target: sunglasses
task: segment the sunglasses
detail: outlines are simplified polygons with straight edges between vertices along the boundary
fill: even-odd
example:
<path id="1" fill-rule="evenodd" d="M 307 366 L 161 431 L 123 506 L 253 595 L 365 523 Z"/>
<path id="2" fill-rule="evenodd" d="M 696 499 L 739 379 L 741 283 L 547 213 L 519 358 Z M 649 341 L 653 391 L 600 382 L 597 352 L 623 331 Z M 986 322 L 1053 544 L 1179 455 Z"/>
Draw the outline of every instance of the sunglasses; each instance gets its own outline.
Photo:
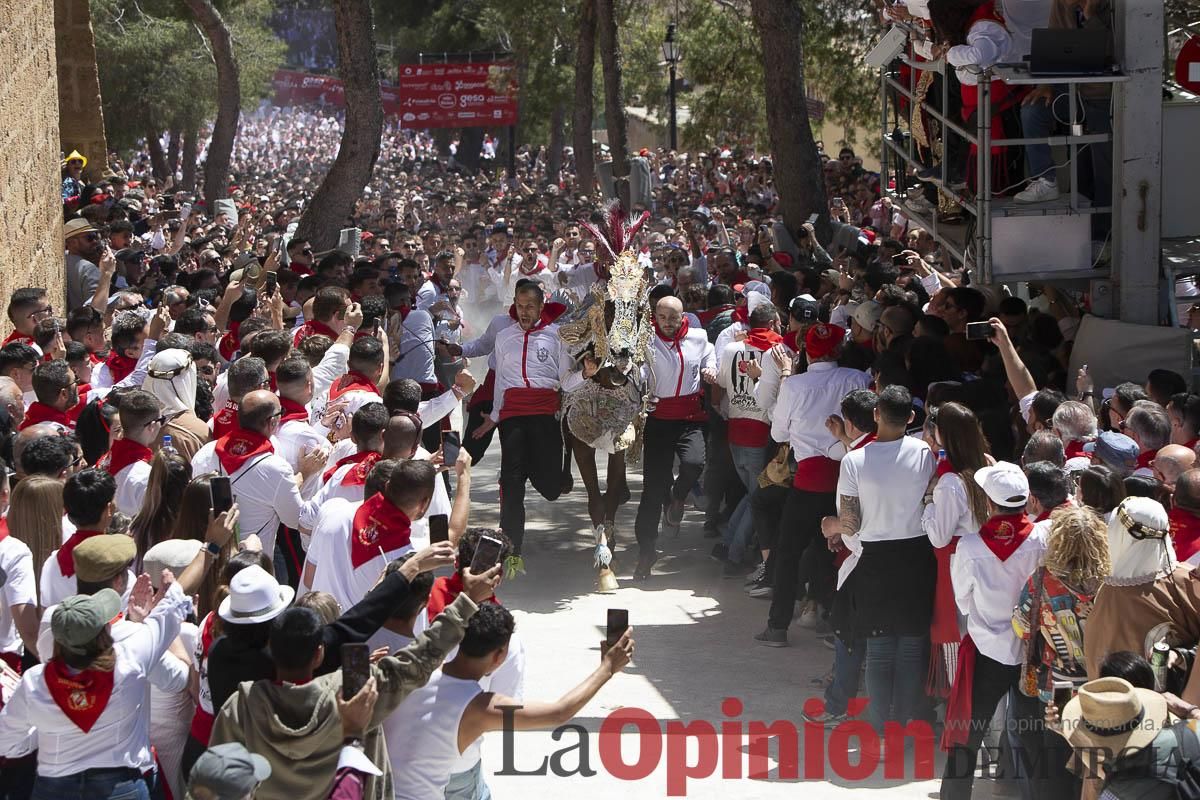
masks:
<path id="1" fill-rule="evenodd" d="M 99 233 L 88 233 L 83 235 L 86 241 L 95 242 L 100 241 L 102 237 Z"/>
<path id="2" fill-rule="evenodd" d="M 27 316 L 27 318 L 31 319 L 38 316 L 52 314 L 54 309 L 50 306 L 45 306 L 47 307 L 40 308 L 31 312 Z"/>

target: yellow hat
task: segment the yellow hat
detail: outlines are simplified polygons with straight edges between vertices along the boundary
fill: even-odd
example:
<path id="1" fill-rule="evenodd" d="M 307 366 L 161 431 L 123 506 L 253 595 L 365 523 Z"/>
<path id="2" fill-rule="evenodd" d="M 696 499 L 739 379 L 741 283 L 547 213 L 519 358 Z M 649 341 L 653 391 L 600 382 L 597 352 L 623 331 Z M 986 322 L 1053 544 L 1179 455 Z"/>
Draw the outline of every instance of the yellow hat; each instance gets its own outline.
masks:
<path id="1" fill-rule="evenodd" d="M 87 158 L 76 150 L 73 150 L 62 162 L 62 166 L 66 166 L 69 161 L 78 160 L 82 161 L 82 165 L 85 169 L 88 162 Z"/>
<path id="2" fill-rule="evenodd" d="M 99 583 L 110 580 L 123 572 L 136 555 L 136 545 L 130 536 L 123 534 L 103 534 L 98 536 L 94 536 L 77 545 L 72 552 L 77 578 L 90 583 Z"/>

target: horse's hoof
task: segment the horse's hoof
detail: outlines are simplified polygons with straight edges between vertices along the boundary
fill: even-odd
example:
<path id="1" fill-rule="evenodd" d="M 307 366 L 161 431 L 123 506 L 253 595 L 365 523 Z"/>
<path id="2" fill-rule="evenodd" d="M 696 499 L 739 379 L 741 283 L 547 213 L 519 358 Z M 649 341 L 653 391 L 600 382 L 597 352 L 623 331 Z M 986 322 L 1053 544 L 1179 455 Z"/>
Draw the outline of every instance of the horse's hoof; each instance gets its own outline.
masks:
<path id="1" fill-rule="evenodd" d="M 619 587 L 616 577 L 610 568 L 607 567 L 600 569 L 598 581 L 598 593 L 611 593 L 616 592 Z"/>

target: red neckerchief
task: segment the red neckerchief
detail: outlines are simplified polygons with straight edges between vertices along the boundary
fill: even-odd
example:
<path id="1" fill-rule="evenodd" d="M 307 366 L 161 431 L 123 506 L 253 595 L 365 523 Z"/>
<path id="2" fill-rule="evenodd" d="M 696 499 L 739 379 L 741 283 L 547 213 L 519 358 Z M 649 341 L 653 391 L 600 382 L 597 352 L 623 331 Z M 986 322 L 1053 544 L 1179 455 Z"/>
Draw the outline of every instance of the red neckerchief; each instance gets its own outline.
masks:
<path id="1" fill-rule="evenodd" d="M 224 436 L 218 439 L 215 445 L 215 452 L 222 467 L 228 476 L 234 474 L 249 460 L 265 453 L 273 453 L 274 449 L 270 439 L 257 432 L 237 428 Z"/>
<path id="2" fill-rule="evenodd" d="M 746 345 L 754 348 L 760 351 L 765 352 L 775 345 L 782 341 L 782 336 L 778 333 L 768 328 L 756 328 L 750 330 L 745 340 Z"/>
<path id="3" fill-rule="evenodd" d="M 358 568 L 378 555 L 402 548 L 410 544 L 411 522 L 407 515 L 387 499 L 383 492 L 379 492 L 364 502 L 354 514 L 350 542 L 350 555 L 353 568 Z"/>
<path id="4" fill-rule="evenodd" d="M 876 440 L 876 433 L 868 433 L 856 444 L 849 449 L 852 451 L 859 450 Z"/>
<path id="5" fill-rule="evenodd" d="M 104 470 L 114 477 L 124 469 L 136 462 L 149 462 L 153 455 L 151 449 L 131 440 L 122 438 L 114 441 L 110 450 L 97 461 L 96 467 Z"/>
<path id="6" fill-rule="evenodd" d="M 283 413 L 281 417 L 281 426 L 288 422 L 298 420 L 307 421 L 309 418 L 309 412 L 303 405 L 289 399 L 282 397 L 280 398 L 281 408 Z"/>
<path id="7" fill-rule="evenodd" d="M 407 318 L 412 310 L 411 304 L 407 305 L 403 305 L 399 306 L 395 309 L 400 315 L 403 323 Z"/>
<path id="8" fill-rule="evenodd" d="M 1088 454 L 1084 450 L 1084 444 L 1082 441 L 1074 440 L 1066 444 L 1065 451 L 1065 458 L 1069 460 L 1076 457 L 1088 457 Z"/>
<path id="9" fill-rule="evenodd" d="M 330 390 L 329 397 L 330 401 L 336 400 L 344 394 L 351 391 L 361 391 L 377 395 L 378 391 L 374 382 L 360 372 L 350 371 L 333 384 Z"/>
<path id="10" fill-rule="evenodd" d="M 686 315 L 682 319 L 681 325 L 672 338 L 663 333 L 658 323 L 657 318 L 653 318 L 653 327 L 659 339 L 674 346 L 678 346 L 689 330 L 689 321 Z"/>
<path id="11" fill-rule="evenodd" d="M 234 356 L 238 349 L 240 342 L 238 335 L 240 323 L 230 323 L 228 332 L 223 335 L 218 342 L 217 347 L 219 355 L 227 361 L 232 361 Z"/>
<path id="12" fill-rule="evenodd" d="M 68 416 L 67 412 L 59 410 L 35 400 L 26 411 L 20 430 L 24 429 L 32 425 L 47 422 L 57 423 L 66 427 L 73 427 Z"/>
<path id="13" fill-rule="evenodd" d="M 554 302 L 544 303 L 542 314 L 538 324 L 534 330 L 552 323 L 567 310 L 564 304 Z M 515 304 L 511 304 L 508 311 L 510 318 L 514 321 L 519 322 L 516 312 Z"/>
<path id="14" fill-rule="evenodd" d="M 219 438 L 229 433 L 237 427 L 238 415 L 238 404 L 231 400 L 227 400 L 224 406 L 213 418 L 213 435 Z"/>
<path id="15" fill-rule="evenodd" d="M 0 517 L 0 542 L 2 542 L 9 534 L 7 519 L 6 517 Z"/>
<path id="16" fill-rule="evenodd" d="M 1050 518 L 1051 513 L 1056 509 L 1068 506 L 1070 503 L 1064 502 L 1052 508 L 1043 510 L 1033 521 L 1035 523 L 1044 521 Z"/>
<path id="17" fill-rule="evenodd" d="M 135 368 L 137 363 L 137 359 L 130 358 L 123 355 L 114 348 L 109 353 L 105 361 L 109 368 L 111 377 L 114 384 L 119 382 L 132 373 Z"/>
<path id="18" fill-rule="evenodd" d="M 1144 468 L 1153 470 L 1152 463 L 1158 451 L 1149 450 L 1138 454 L 1135 468 L 1140 469 Z"/>
<path id="19" fill-rule="evenodd" d="M 798 342 L 798 337 L 799 331 L 789 331 L 783 335 L 781 341 L 792 353 L 797 353 L 801 350 Z"/>
<path id="20" fill-rule="evenodd" d="M 981 527 L 979 534 L 983 542 L 996 557 L 1004 561 L 1015 552 L 1028 536 L 1033 526 L 1024 511 L 1014 514 L 998 515 L 991 518 Z"/>
<path id="21" fill-rule="evenodd" d="M 19 342 L 31 345 L 35 344 L 34 338 L 14 330 L 0 343 L 0 347 L 11 342 Z"/>
<path id="22" fill-rule="evenodd" d="M 521 264 L 518 268 L 518 273 L 522 276 L 526 277 L 538 274 L 546 268 L 544 264 L 541 262 L 540 257 L 536 257 L 533 259 L 536 267 L 533 271 L 527 271 L 523 268 L 525 263 L 528 259 L 523 258 Z"/>
<path id="23" fill-rule="evenodd" d="M 79 417 L 89 402 L 91 389 L 90 384 L 84 383 L 77 386 L 78 402 L 66 412 L 72 428 L 77 424 Z"/>
<path id="24" fill-rule="evenodd" d="M 89 351 L 87 354 L 89 363 L 94 366 L 103 363 L 103 360 L 94 353 Z"/>
<path id="25" fill-rule="evenodd" d="M 1185 562 L 1200 550 L 1200 517 L 1188 510 L 1177 507 L 1168 512 L 1171 536 L 1176 557 L 1179 562 Z"/>
<path id="26" fill-rule="evenodd" d="M 1191 440 L 1183 445 L 1189 449 L 1193 449 L 1193 451 L 1199 442 L 1200 444 L 1200 438 Z"/>
<path id="27" fill-rule="evenodd" d="M 355 453 L 341 459 L 334 465 L 325 471 L 322 477 L 323 484 L 329 482 L 340 467 L 349 464 L 359 465 L 359 469 L 349 470 L 342 480 L 342 485 L 365 485 L 365 479 L 366 475 L 377 461 L 381 458 L 381 454 L 375 451 L 364 451 Z M 362 480 L 355 479 L 355 473 L 362 471 Z"/>
<path id="28" fill-rule="evenodd" d="M 73 550 L 81 543 L 95 536 L 104 535 L 103 532 L 88 530 L 76 530 L 60 548 L 57 553 L 57 559 L 61 574 L 65 577 L 69 578 L 75 575 L 75 565 L 73 559 Z"/>
<path id="29" fill-rule="evenodd" d="M 463 592 L 464 588 L 463 580 L 460 573 L 456 572 L 450 576 L 438 577 L 434 581 L 426 608 L 430 623 Z M 485 602 L 490 602 L 499 605 L 499 601 L 493 593 Z"/>
<path id="30" fill-rule="evenodd" d="M 696 312 L 696 317 L 700 320 L 701 324 L 706 326 L 718 316 L 726 311 L 736 308 L 730 304 L 726 304 Z"/>
<path id="31" fill-rule="evenodd" d="M 67 668 L 60 666 L 58 658 L 52 658 L 45 665 L 43 673 L 48 690 L 55 703 L 70 720 L 85 733 L 90 731 L 106 707 L 114 687 L 114 671 L 84 670 L 74 675 L 67 674 Z"/>
<path id="32" fill-rule="evenodd" d="M 336 341 L 338 334 L 330 327 L 324 323 L 318 320 L 313 320 L 306 323 L 298 329 L 294 337 L 294 344 L 298 345 L 303 339 L 313 335 L 324 335 Z"/>
<path id="33" fill-rule="evenodd" d="M 948 474 L 957 473 L 957 471 L 951 463 L 948 458 L 943 458 L 938 461 L 936 465 L 936 477 L 940 478 L 941 477 Z"/>
<path id="34" fill-rule="evenodd" d="M 739 306 L 734 309 L 732 316 L 732 321 L 735 323 L 739 323 L 748 324 L 748 316 L 749 312 L 748 305 Z"/>

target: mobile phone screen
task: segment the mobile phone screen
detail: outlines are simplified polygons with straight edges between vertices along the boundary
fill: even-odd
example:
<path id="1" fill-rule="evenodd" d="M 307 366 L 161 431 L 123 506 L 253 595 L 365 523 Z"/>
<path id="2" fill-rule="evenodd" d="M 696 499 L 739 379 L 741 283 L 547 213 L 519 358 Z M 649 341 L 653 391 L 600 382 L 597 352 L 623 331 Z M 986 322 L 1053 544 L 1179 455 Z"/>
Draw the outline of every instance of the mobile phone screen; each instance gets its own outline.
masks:
<path id="1" fill-rule="evenodd" d="M 341 653 L 342 663 L 342 694 L 343 700 L 350 700 L 363 688 L 370 677 L 370 646 L 366 643 L 348 643 L 342 645 Z"/>
<path id="2" fill-rule="evenodd" d="M 616 643 L 629 627 L 629 618 L 627 609 L 623 609 L 609 608 L 607 613 L 606 642 L 611 645 Z"/>
<path id="3" fill-rule="evenodd" d="M 470 567 L 471 572 L 477 575 L 490 569 L 498 563 L 503 547 L 502 542 L 489 536 L 481 536 L 477 545 Z"/>
<path id="4" fill-rule="evenodd" d="M 444 514 L 438 514 L 429 516 L 430 544 L 434 544 L 440 542 L 449 541 L 448 515 Z"/>
<path id="5" fill-rule="evenodd" d="M 231 485 L 229 477 L 223 476 L 210 478 L 210 491 L 213 513 L 215 515 L 228 511 L 231 507 L 233 503 Z"/>
<path id="6" fill-rule="evenodd" d="M 966 327 L 965 338 L 969 340 L 987 340 L 992 334 L 992 323 L 984 321 L 968 323 Z"/>
<path id="7" fill-rule="evenodd" d="M 461 446 L 461 441 L 459 433 L 455 431 L 443 431 L 442 436 L 443 464 L 450 468 L 457 460 Z"/>

